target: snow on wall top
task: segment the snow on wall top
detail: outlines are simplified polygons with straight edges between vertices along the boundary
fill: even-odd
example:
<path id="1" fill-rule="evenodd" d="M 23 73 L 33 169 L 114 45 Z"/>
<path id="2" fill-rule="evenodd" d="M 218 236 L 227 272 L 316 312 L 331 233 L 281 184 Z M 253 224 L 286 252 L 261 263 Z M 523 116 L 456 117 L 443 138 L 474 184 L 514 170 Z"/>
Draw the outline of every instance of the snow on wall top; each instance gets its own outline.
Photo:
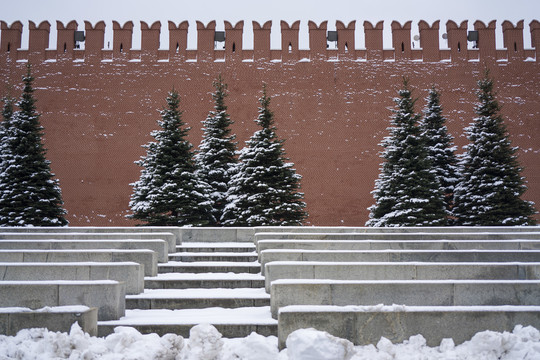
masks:
<path id="1" fill-rule="evenodd" d="M 295 62 L 307 59 L 332 61 L 407 60 L 432 62 L 445 61 L 505 60 L 538 61 L 537 53 L 540 46 L 540 21 L 534 20 L 529 24 L 532 49 L 525 49 L 523 33 L 524 25 L 523 19 L 515 25 L 508 20 L 502 23 L 504 49 L 496 49 L 496 20 L 486 23 L 475 21 L 473 25 L 478 40 L 469 40 L 468 21 L 464 21 L 459 24 L 450 20 L 446 23 L 446 33 L 442 34 L 439 21 L 430 24 L 423 20 L 418 23 L 419 37 L 411 37 L 412 21 L 402 24 L 394 20 L 391 24 L 393 49 L 383 50 L 383 20 L 374 25 L 368 21 L 363 22 L 366 49 L 356 49 L 355 41 L 356 20 L 347 24 L 337 21 L 335 33 L 329 34 L 327 20 L 318 25 L 312 21 L 308 21 L 309 35 L 309 50 L 299 50 L 299 38 L 300 20 L 290 24 L 281 20 L 281 50 L 275 50 L 270 48 L 271 21 L 261 24 L 253 20 L 253 50 L 246 50 L 243 45 L 244 20 L 235 24 L 225 21 L 225 32 L 216 31 L 216 20 L 205 24 L 197 20 L 197 50 L 187 50 L 188 22 L 168 22 L 169 40 L 168 50 L 160 50 L 161 21 L 157 21 L 150 25 L 141 20 L 141 50 L 134 50 L 132 42 L 134 24 L 132 20 L 123 24 L 113 21 L 113 40 L 112 49 L 105 49 L 104 37 L 106 25 L 103 20 L 95 24 L 85 21 L 84 42 L 75 42 L 75 33 L 78 29 L 77 21 L 71 21 L 66 25 L 56 20 L 57 36 L 56 50 L 48 50 L 51 25 L 47 20 L 38 25 L 29 20 L 29 37 L 28 50 L 21 50 L 23 25 L 19 20 L 9 25 L 1 20 L 0 57 L 21 60 L 41 61 L 67 59 L 82 61 L 98 60 L 108 61 L 194 61 L 257 60 Z M 446 39 L 449 49 L 440 49 L 440 39 Z M 328 35 L 337 48 L 329 48 Z M 413 40 L 418 40 L 420 47 L 415 49 Z"/>

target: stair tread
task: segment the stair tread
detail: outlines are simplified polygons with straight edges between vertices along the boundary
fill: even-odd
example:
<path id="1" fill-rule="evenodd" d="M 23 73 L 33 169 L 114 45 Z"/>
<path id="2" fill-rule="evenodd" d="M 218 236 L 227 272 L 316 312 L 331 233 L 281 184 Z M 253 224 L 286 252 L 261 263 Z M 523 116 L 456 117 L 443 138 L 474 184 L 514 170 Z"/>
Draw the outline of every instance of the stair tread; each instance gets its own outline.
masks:
<path id="1" fill-rule="evenodd" d="M 225 242 L 207 243 L 205 242 L 185 242 L 180 245 L 177 245 L 177 248 L 224 248 L 228 247 L 233 248 L 251 248 L 255 249 L 256 247 L 253 243 Z"/>
<path id="2" fill-rule="evenodd" d="M 169 254 L 171 261 L 158 264 L 158 268 L 168 273 L 161 273 L 153 277 L 145 277 L 149 287 L 157 287 L 157 289 L 146 288 L 143 293 L 136 295 L 127 295 L 126 300 L 134 307 L 143 307 L 148 301 L 152 303 L 151 307 L 190 307 L 198 302 L 199 306 L 187 309 L 126 309 L 126 315 L 118 320 L 98 323 L 103 327 L 124 326 L 145 326 L 155 330 L 152 326 L 183 325 L 188 326 L 203 323 L 226 326 L 230 325 L 242 329 L 246 326 L 261 326 L 272 334 L 277 331 L 277 321 L 271 317 L 269 304 L 270 298 L 261 283 L 265 279 L 260 273 L 260 264 L 257 260 L 256 246 L 251 243 L 211 243 L 191 242 L 176 246 L 176 252 Z M 197 282 L 209 282 L 202 288 Z M 178 273 L 168 271 L 186 271 Z"/>
<path id="3" fill-rule="evenodd" d="M 235 273 L 229 272 L 227 273 L 167 273 L 159 274 L 154 277 L 145 277 L 145 280 L 164 281 L 173 280 L 173 281 L 206 280 L 265 280 L 264 276 L 259 274 L 243 273 Z"/>
<path id="4" fill-rule="evenodd" d="M 256 256 L 258 255 L 256 251 L 252 251 L 254 252 L 182 252 L 170 253 L 169 256 L 191 256 L 189 257 L 198 256 L 224 256 L 245 257 L 249 257 Z"/>
<path id="5" fill-rule="evenodd" d="M 233 298 L 238 299 L 270 299 L 270 295 L 266 293 L 264 288 L 213 288 L 209 289 L 193 288 L 187 289 L 145 289 L 144 293 L 136 295 L 126 295 L 126 299 L 197 299 L 205 298 L 206 299 L 229 299 Z"/>
<path id="6" fill-rule="evenodd" d="M 175 261 L 170 261 L 167 263 L 162 263 L 158 264 L 158 267 L 171 266 L 197 267 L 212 266 L 232 266 L 249 267 L 260 266 L 260 263 L 258 261 L 246 262 L 222 261 L 187 262 Z"/>
<path id="7" fill-rule="evenodd" d="M 140 325 L 157 325 L 180 324 L 194 325 L 202 323 L 219 324 L 238 324 L 277 325 L 277 320 L 271 317 L 270 306 L 263 306 L 261 307 L 244 307 L 231 309 L 214 307 L 214 308 L 173 310 L 166 309 L 144 310 L 126 310 L 126 315 L 118 320 L 102 321 L 98 321 L 98 326 L 105 325 L 121 326 Z"/>

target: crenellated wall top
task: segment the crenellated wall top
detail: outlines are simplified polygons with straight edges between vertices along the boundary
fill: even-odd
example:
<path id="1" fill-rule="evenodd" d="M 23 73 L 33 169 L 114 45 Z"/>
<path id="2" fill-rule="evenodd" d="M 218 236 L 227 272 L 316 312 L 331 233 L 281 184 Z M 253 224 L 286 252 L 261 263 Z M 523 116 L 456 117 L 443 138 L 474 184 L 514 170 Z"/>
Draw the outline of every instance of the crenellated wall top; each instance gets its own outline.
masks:
<path id="1" fill-rule="evenodd" d="M 10 24 L 0 21 L 0 59 L 43 61 L 71 60 L 80 62 L 93 61 L 267 61 L 300 62 L 321 60 L 342 61 L 421 61 L 426 62 L 449 61 L 539 61 L 540 37 L 540 22 L 534 20 L 528 25 L 531 36 L 530 48 L 524 44 L 524 20 L 515 23 L 506 20 L 501 24 L 504 48 L 496 50 L 496 32 L 497 24 L 495 20 L 485 23 L 478 20 L 473 23 L 474 30 L 468 30 L 468 21 L 463 21 L 459 24 L 451 20 L 447 21 L 445 29 L 441 29 L 440 21 L 428 22 L 421 20 L 416 25 L 419 35 L 411 36 L 414 26 L 412 21 L 400 22 L 392 21 L 390 25 L 392 36 L 392 49 L 383 49 L 383 38 L 384 22 L 380 21 L 375 24 L 365 20 L 359 27 L 354 20 L 347 24 L 336 20 L 336 31 L 328 31 L 328 21 L 318 23 L 308 20 L 309 48 L 304 50 L 299 49 L 299 32 L 302 25 L 300 21 L 290 23 L 280 20 L 281 40 L 281 50 L 270 49 L 271 20 L 263 24 L 253 21 L 253 48 L 248 50 L 243 45 L 244 21 L 233 23 L 224 20 L 224 31 L 216 31 L 216 20 L 206 23 L 196 21 L 197 41 L 197 50 L 187 50 L 188 22 L 168 22 L 169 49 L 160 49 L 161 21 L 150 24 L 141 20 L 141 47 L 136 50 L 132 47 L 134 22 L 129 20 L 123 24 L 112 21 L 113 39 L 112 48 L 104 49 L 106 24 L 103 20 L 93 24 L 85 20 L 84 31 L 78 31 L 77 21 L 71 21 L 66 24 L 56 20 L 57 38 L 56 50 L 48 49 L 51 25 L 47 20 L 37 25 L 30 20 L 28 25 L 29 37 L 28 51 L 20 49 L 24 25 L 19 21 Z M 365 48 L 356 48 L 355 37 L 356 32 L 364 32 Z M 447 48 L 441 49 L 441 41 L 447 41 Z M 331 42 L 337 46 L 330 47 Z"/>

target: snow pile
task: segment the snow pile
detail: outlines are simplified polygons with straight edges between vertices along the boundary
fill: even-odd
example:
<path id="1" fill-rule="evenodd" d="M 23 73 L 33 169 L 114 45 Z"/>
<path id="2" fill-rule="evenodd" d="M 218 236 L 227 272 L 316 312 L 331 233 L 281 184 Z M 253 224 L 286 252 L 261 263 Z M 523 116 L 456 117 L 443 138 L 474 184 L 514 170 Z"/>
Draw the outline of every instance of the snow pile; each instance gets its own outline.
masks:
<path id="1" fill-rule="evenodd" d="M 290 334 L 286 341 L 288 359 L 317 360 L 350 359 L 354 352 L 354 346 L 350 341 L 335 337 L 325 332 L 317 331 L 313 329 L 300 329 Z"/>
<path id="2" fill-rule="evenodd" d="M 87 360 L 94 359 L 112 360 L 127 359 L 164 359 L 175 360 L 179 352 L 184 346 L 184 339 L 180 336 L 169 334 L 160 337 L 155 334 L 143 335 L 133 328 L 125 327 L 117 327 L 114 333 L 105 338 L 92 337 L 82 331 L 76 322 L 72 327 L 70 333 L 53 332 L 40 328 L 22 330 L 14 337 L 0 336 L 0 359 L 33 359 L 37 360 L 60 359 L 83 359 Z"/>
<path id="3" fill-rule="evenodd" d="M 387 338 L 382 338 L 376 346 L 371 345 L 356 348 L 356 353 L 350 360 L 387 360 L 392 359 L 401 360 L 418 359 L 449 360 L 453 359 L 468 360 L 478 359 L 491 360 L 527 360 L 540 359 L 540 332 L 532 327 L 516 326 L 512 333 L 506 332 L 501 333 L 489 331 L 477 333 L 471 340 L 456 346 L 452 339 L 443 339 L 439 347 L 427 347 L 425 338 L 421 335 L 412 336 L 409 340 L 401 344 L 392 344 Z"/>
<path id="4" fill-rule="evenodd" d="M 190 331 L 190 337 L 185 350 L 181 354 L 180 359 L 185 360 L 197 360 L 201 359 L 216 360 L 218 359 L 223 347 L 223 341 L 222 336 L 214 326 L 207 324 L 202 324 L 192 328 Z"/>
<path id="5" fill-rule="evenodd" d="M 421 335 L 413 336 L 401 344 L 394 344 L 389 340 L 383 337 L 376 345 L 355 346 L 349 341 L 337 338 L 327 333 L 311 329 L 298 330 L 290 334 L 286 342 L 287 348 L 280 353 L 279 360 L 412 360 L 420 359 L 441 360 L 527 360 L 540 359 L 540 332 L 532 327 L 516 326 L 512 333 L 506 332 L 501 333 L 489 331 L 477 333 L 471 340 L 456 346 L 452 339 L 443 339 L 439 347 L 427 347 L 425 338 Z"/>
<path id="6" fill-rule="evenodd" d="M 234 339 L 228 339 L 223 348 L 223 354 L 220 360 L 236 360 L 240 359 L 245 360 L 274 360 L 278 359 L 279 353 L 277 344 L 278 344 L 277 338 L 272 336 L 267 337 L 254 333 L 250 333 L 252 334 L 244 338 Z"/>
<path id="7" fill-rule="evenodd" d="M 272 336 L 266 337 L 253 333 L 245 338 L 229 339 L 223 338 L 214 326 L 206 324 L 197 325 L 191 329 L 189 340 L 177 335 L 168 334 L 161 337 L 155 334 L 142 335 L 132 327 L 117 327 L 114 333 L 104 338 L 92 337 L 84 333 L 76 322 L 69 333 L 51 332 L 44 329 L 28 329 L 20 331 L 17 336 L 11 337 L 0 335 L 0 359 L 31 359 L 50 360 L 54 359 L 151 360 L 346 360 L 406 360 L 419 359 L 442 360 L 471 360 L 475 359 L 492 360 L 529 360 L 540 359 L 540 332 L 532 327 L 516 326 L 512 333 L 506 332 L 500 333 L 489 331 L 480 332 L 469 341 L 456 346 L 452 339 L 444 339 L 438 347 L 427 347 L 425 338 L 421 335 L 413 336 L 401 344 L 395 344 L 383 337 L 376 345 L 354 346 L 351 342 L 314 329 L 303 329 L 293 332 L 286 341 L 287 348 L 279 353 L 277 337 Z"/>
<path id="8" fill-rule="evenodd" d="M 83 313 L 91 309 L 87 306 L 77 305 L 70 305 L 66 306 L 57 306 L 51 307 L 47 306 L 39 309 L 32 309 L 24 307 L 4 307 L 0 308 L 0 313 L 14 313 L 25 312 L 48 313 L 53 313 L 72 312 L 76 312 Z M 3 265 L 6 263 L 2 263 Z"/>

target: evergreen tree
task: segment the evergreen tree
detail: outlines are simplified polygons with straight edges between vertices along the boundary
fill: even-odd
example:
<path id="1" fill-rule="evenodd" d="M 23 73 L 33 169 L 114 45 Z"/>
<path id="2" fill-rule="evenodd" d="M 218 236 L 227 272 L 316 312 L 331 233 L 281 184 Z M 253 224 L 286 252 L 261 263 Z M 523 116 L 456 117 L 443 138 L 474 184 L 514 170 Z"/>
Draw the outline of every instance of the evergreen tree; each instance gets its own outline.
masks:
<path id="1" fill-rule="evenodd" d="M 66 212 L 62 207 L 63 203 L 58 181 L 53 178 L 54 174 L 51 173 L 50 163 L 46 158 L 46 150 L 42 144 L 43 129 L 39 121 L 39 115 L 36 111 L 35 100 L 32 85 L 34 79 L 31 74 L 31 69 L 28 65 L 27 73 L 23 78 L 24 86 L 22 96 L 16 105 L 20 109 L 14 113 L 11 99 L 6 100 L 2 113 L 3 121 L 1 132 L 0 161 L 0 226 L 64 226 L 68 223 L 64 216 Z"/>
<path id="2" fill-rule="evenodd" d="M 10 129 L 14 110 L 13 105 L 14 101 L 11 97 L 7 96 L 2 99 L 2 101 L 4 104 L 2 111 L 2 121 L 0 124 L 0 148 L 6 148 L 6 152 L 8 150 L 7 146 L 8 142 L 7 140 L 8 136 L 8 129 Z M 2 150 L 0 150 L 0 158 L 5 152 Z M 0 166 L 4 165 L 0 163 Z"/>
<path id="3" fill-rule="evenodd" d="M 2 140 L 3 138 L 3 134 L 10 128 L 11 124 L 11 120 L 13 116 L 14 109 L 13 107 L 14 99 L 8 96 L 7 96 L 2 99 L 4 106 L 2 110 L 2 122 L 0 125 L 0 131 L 2 135 Z"/>
<path id="4" fill-rule="evenodd" d="M 11 97 L 7 96 L 2 99 L 4 105 L 2 111 L 2 121 L 0 124 L 0 194 L 4 193 L 5 190 L 8 190 L 9 182 L 6 171 L 9 165 L 13 160 L 13 155 L 9 138 L 9 133 L 14 110 L 13 105 L 14 101 Z M 0 207 L 0 225 L 4 225 L 1 219 L 9 220 L 8 216 L 11 210 L 9 207 Z"/>
<path id="5" fill-rule="evenodd" d="M 284 141 L 277 138 L 272 111 L 269 110 L 270 98 L 266 93 L 266 88 L 263 88 L 263 95 L 260 99 L 259 117 L 254 121 L 263 128 L 255 132 L 240 153 L 238 165 L 227 194 L 228 203 L 221 221 L 224 225 L 237 226 L 283 226 L 300 225 L 308 215 L 304 210 L 306 205 L 303 201 L 303 193 L 299 192 L 301 175 L 296 174 L 292 163 L 288 163 L 282 146 Z"/>
<path id="6" fill-rule="evenodd" d="M 442 114 L 442 108 L 440 104 L 440 93 L 433 87 L 429 91 L 424 112 L 424 117 L 420 122 L 420 124 L 428 153 L 428 158 L 431 162 L 432 169 L 441 187 L 445 200 L 447 214 L 450 215 L 453 202 L 453 193 L 459 177 L 459 172 L 458 161 L 455 153 L 456 147 L 452 144 L 453 138 L 447 131 L 446 120 Z"/>
<path id="7" fill-rule="evenodd" d="M 484 78 L 478 81 L 479 89 L 477 93 L 479 102 L 475 108 L 477 116 L 470 126 L 466 128 L 469 143 L 466 147 L 466 152 L 461 160 L 462 172 L 459 183 L 455 188 L 453 213 L 457 220 L 458 225 L 492 226 L 503 225 L 531 225 L 535 223 L 532 216 L 535 212 L 532 202 L 525 201 L 520 198 L 526 189 L 524 178 L 520 176 L 521 169 L 516 156 L 517 147 L 512 147 L 502 117 L 499 113 L 500 107 L 495 97 L 496 95 L 493 89 L 493 81 L 486 70 Z"/>
<path id="8" fill-rule="evenodd" d="M 178 93 L 173 89 L 167 96 L 167 107 L 161 111 L 161 121 L 157 121 L 161 129 L 151 132 L 156 141 L 142 146 L 148 150 L 146 156 L 136 163 L 142 167 L 140 179 L 132 185 L 134 189 L 129 206 L 134 213 L 127 217 L 146 222 L 147 225 L 158 226 L 205 226 L 211 222 L 211 204 L 207 197 L 208 185 L 201 181 L 195 174 L 196 168 L 193 157 L 192 144 L 186 139 L 189 129 L 182 120 L 179 105 L 180 99 Z"/>
<path id="9" fill-rule="evenodd" d="M 384 160 L 379 177 L 376 181 L 374 192 L 375 204 L 370 207 L 370 219 L 365 225 L 370 226 L 437 226 L 446 224 L 446 217 L 443 196 L 439 185 L 431 166 L 421 129 L 418 125 L 419 115 L 415 114 L 414 109 L 415 100 L 411 96 L 411 92 L 408 85 L 408 80 L 404 77 L 402 89 L 398 91 L 399 97 L 394 99 L 397 106 L 391 121 L 390 136 L 386 137 L 381 144 L 385 149 L 381 156 Z"/>
<path id="10" fill-rule="evenodd" d="M 230 127 L 233 123 L 230 119 L 225 101 L 227 85 L 222 82 L 221 74 L 213 84 L 216 90 L 212 95 L 215 104 L 214 109 L 203 122 L 203 139 L 199 147 L 199 151 L 195 156 L 196 161 L 200 178 L 210 186 L 210 199 L 212 203 L 212 213 L 217 222 L 209 225 L 218 225 L 226 204 L 226 194 L 232 174 L 232 170 L 237 162 L 235 155 L 236 147 L 235 136 L 231 134 Z"/>

